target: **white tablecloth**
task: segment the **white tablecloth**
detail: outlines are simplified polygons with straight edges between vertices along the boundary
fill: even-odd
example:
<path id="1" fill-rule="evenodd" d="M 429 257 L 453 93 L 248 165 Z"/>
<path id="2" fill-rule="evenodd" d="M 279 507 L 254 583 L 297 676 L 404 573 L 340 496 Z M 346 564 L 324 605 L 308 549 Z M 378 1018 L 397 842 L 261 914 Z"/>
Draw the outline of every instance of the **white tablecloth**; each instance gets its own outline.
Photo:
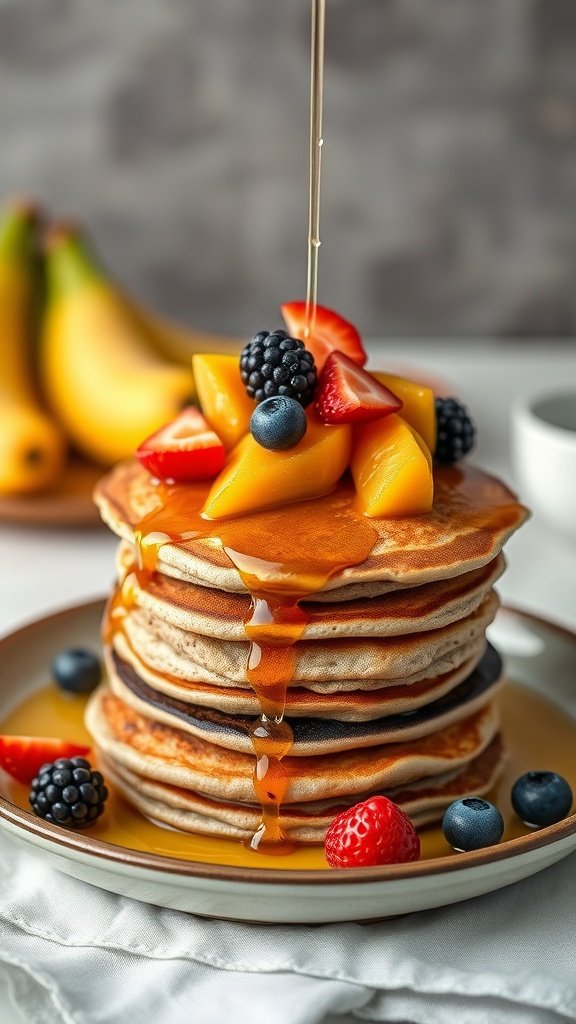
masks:
<path id="1" fill-rule="evenodd" d="M 479 427 L 479 445 L 475 458 L 480 464 L 508 476 L 508 413 L 515 395 L 566 386 L 566 380 L 576 381 L 576 351 L 544 342 L 527 346 L 465 343 L 444 348 L 436 343 L 416 344 L 387 342 L 372 347 L 373 365 L 418 368 L 452 383 L 454 392 L 468 402 Z M 116 541 L 104 531 L 80 531 L 36 530 L 14 526 L 0 526 L 0 634 L 51 609 L 100 595 L 107 590 L 114 574 L 113 558 Z M 499 588 L 504 601 L 542 614 L 574 628 L 576 624 L 576 552 L 555 539 L 536 515 L 507 547 L 509 569 Z M 479 997 L 474 1016 L 462 1017 L 463 1007 L 455 999 L 453 1021 L 493 1021 L 494 1004 L 487 997 L 485 1007 Z M 564 906 L 560 900 L 561 912 L 557 930 L 558 940 L 572 928 L 573 904 Z M 12 1024 L 13 1011 L 8 1007 L 0 970 L 0 1019 L 3 1024 Z M 560 881 L 567 869 L 560 867 L 549 870 L 549 882 L 540 883 L 540 894 Z M 353 1000 L 343 992 L 339 1009 L 345 1012 L 363 1004 Z M 431 995 L 428 1021 L 442 1020 Z M 272 995 L 272 988 L 264 981 L 259 982 L 262 1000 Z M 358 942 L 357 929 L 350 931 L 350 944 Z M 451 911 L 434 913 L 434 922 L 444 914 L 448 922 Z M 498 919 L 494 917 L 494 939 L 497 943 Z M 518 942 L 526 942 L 526 935 L 519 931 Z M 372 1019 L 403 1020 L 372 1015 Z M 549 1017 L 533 1017 L 535 1024 Z M 498 1020 L 509 1019 L 499 1011 Z M 193 1015 L 182 1019 L 201 1020 Z M 80 1013 L 75 1021 L 85 1020 Z M 257 985 L 252 978 L 248 987 Z M 534 935 L 538 925 L 534 917 Z"/>

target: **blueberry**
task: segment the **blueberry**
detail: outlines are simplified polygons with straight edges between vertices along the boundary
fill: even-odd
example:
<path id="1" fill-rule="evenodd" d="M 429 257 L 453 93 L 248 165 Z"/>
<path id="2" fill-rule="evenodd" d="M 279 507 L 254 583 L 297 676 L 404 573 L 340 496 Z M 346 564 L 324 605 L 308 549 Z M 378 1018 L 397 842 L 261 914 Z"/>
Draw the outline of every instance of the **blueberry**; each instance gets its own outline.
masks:
<path id="1" fill-rule="evenodd" d="M 497 844 L 501 839 L 504 829 L 504 822 L 498 809 L 489 801 L 476 797 L 468 797 L 453 802 L 447 809 L 444 815 L 442 826 L 445 838 L 452 847 L 459 851 L 469 851 Z"/>
<path id="2" fill-rule="evenodd" d="M 307 420 L 303 408 L 295 399 L 285 396 L 276 396 L 264 400 L 255 408 L 250 421 L 250 429 L 254 438 L 262 447 L 272 450 L 281 450 L 293 447 L 301 440 L 307 430 Z"/>
<path id="3" fill-rule="evenodd" d="M 52 663 L 52 670 L 53 678 L 61 689 L 67 692 L 79 694 L 87 694 L 93 691 L 100 681 L 102 673 L 100 661 L 91 651 L 79 648 L 68 648 L 57 654 Z"/>
<path id="4" fill-rule="evenodd" d="M 549 771 L 530 771 L 521 776 L 515 783 L 512 789 L 511 798 L 514 809 L 525 824 L 534 827 L 542 827 L 557 823 L 568 815 L 572 805 L 573 795 L 568 782 L 559 774 Z"/>

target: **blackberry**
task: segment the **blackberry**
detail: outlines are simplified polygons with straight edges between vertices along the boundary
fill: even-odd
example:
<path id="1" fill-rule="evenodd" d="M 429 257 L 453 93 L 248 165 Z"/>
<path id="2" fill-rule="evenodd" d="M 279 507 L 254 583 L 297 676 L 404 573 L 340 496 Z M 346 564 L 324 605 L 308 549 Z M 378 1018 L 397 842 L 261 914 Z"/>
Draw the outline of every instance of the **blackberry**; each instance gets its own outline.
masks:
<path id="1" fill-rule="evenodd" d="M 476 434 L 475 426 L 465 406 L 453 398 L 440 398 L 436 397 L 437 440 L 435 454 L 436 461 L 443 464 L 452 464 L 458 461 L 471 451 L 474 446 Z"/>
<path id="2" fill-rule="evenodd" d="M 92 770 L 90 763 L 82 757 L 76 757 L 69 759 L 63 758 L 43 765 L 32 782 L 29 801 L 35 814 L 53 824 L 72 829 L 82 828 L 93 823 L 103 812 L 108 793 L 102 773 Z"/>
<path id="3" fill-rule="evenodd" d="M 241 355 L 240 364 L 241 376 L 249 396 L 259 403 L 270 397 L 283 396 L 295 399 L 303 407 L 308 406 L 313 399 L 317 383 L 317 375 L 313 357 L 301 340 L 290 337 L 286 331 L 280 329 L 271 333 L 264 331 L 258 332 L 245 347 Z"/>

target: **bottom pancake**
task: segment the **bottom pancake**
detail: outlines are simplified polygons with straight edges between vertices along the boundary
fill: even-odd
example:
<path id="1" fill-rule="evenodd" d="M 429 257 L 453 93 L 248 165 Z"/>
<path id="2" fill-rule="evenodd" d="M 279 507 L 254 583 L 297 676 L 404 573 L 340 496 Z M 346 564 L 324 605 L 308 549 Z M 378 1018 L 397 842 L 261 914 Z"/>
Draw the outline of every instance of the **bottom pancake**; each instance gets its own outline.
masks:
<path id="1" fill-rule="evenodd" d="M 295 757 L 288 755 L 281 761 L 285 779 L 285 803 L 293 803 L 386 790 L 427 778 L 432 778 L 464 768 L 487 747 L 498 731 L 499 717 L 496 701 L 492 701 L 477 712 L 431 735 L 409 742 L 397 742 L 332 754 Z M 202 793 L 214 798 L 249 803 L 254 801 L 253 780 L 254 756 L 222 747 L 170 725 L 154 721 L 140 714 L 103 686 L 94 693 L 87 707 L 86 724 L 96 744 L 105 757 L 140 775 L 181 788 Z"/>
<path id="2" fill-rule="evenodd" d="M 104 762 L 108 776 L 122 795 L 148 818 L 181 831 L 244 840 L 253 835 L 260 822 L 260 808 L 253 804 L 244 804 L 223 800 L 217 801 L 203 794 L 173 786 L 136 774 L 109 757 Z M 446 808 L 453 800 L 471 795 L 482 796 L 493 787 L 502 769 L 505 759 L 501 738 L 498 733 L 484 751 L 462 770 L 442 775 L 435 779 L 424 779 L 403 787 L 392 788 L 384 793 L 407 813 L 417 828 L 440 820 Z M 285 833 L 299 842 L 321 843 L 331 822 L 336 815 L 359 800 L 368 798 L 371 793 L 355 794 L 353 799 L 339 799 L 282 805 L 280 815 L 280 823 Z"/>

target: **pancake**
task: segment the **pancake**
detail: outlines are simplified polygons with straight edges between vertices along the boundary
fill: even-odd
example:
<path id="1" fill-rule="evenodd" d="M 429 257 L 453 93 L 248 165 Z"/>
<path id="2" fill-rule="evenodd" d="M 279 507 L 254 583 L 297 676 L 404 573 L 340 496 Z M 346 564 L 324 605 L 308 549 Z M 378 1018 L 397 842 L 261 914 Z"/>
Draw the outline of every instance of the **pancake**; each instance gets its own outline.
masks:
<path id="1" fill-rule="evenodd" d="M 495 592 L 491 590 L 479 607 L 466 618 L 439 629 L 407 636 L 299 641 L 293 647 L 293 664 L 291 685 L 300 686 L 318 682 L 333 689 L 352 689 L 351 680 L 357 680 L 362 688 L 371 681 L 393 685 L 441 674 L 466 660 L 471 647 L 484 637 L 487 627 L 493 620 L 499 605 Z M 248 642 L 219 641 L 213 638 L 182 630 L 142 609 L 132 609 L 124 619 L 123 626 L 134 649 L 143 652 L 144 659 L 157 670 L 192 681 L 215 682 L 220 685 L 247 684 Z M 130 627 L 135 617 L 139 626 L 135 633 Z M 165 645 L 160 649 L 158 639 Z"/>
<path id="2" fill-rule="evenodd" d="M 170 643 L 157 636 L 161 625 L 147 614 L 137 610 L 127 615 L 122 624 L 122 630 L 114 633 L 113 642 L 117 647 L 124 635 L 127 645 L 153 672 L 175 681 L 180 680 L 185 684 L 218 686 L 224 690 L 242 688 L 253 694 L 252 689 L 245 676 L 238 680 L 231 679 L 228 675 L 217 672 L 209 664 L 201 665 L 194 662 L 188 649 L 189 634 L 184 634 L 173 627 L 162 627 L 174 643 Z M 293 679 L 289 690 L 298 689 L 325 695 L 341 692 L 360 691 L 368 693 L 386 687 L 406 687 L 422 681 L 429 683 L 448 673 L 458 671 L 471 657 L 479 660 L 486 646 L 486 640 L 483 632 L 479 631 L 478 635 L 444 651 L 418 671 L 398 679 L 358 678 L 342 679 L 324 678 L 300 680 Z"/>
<path id="3" fill-rule="evenodd" d="M 383 716 L 411 712 L 450 692 L 472 673 L 486 652 L 486 642 L 481 637 L 476 651 L 459 666 L 440 676 L 403 686 L 382 686 L 369 690 L 356 687 L 327 694 L 318 693 L 310 689 L 291 687 L 287 692 L 285 714 L 290 717 L 336 718 L 345 721 L 364 721 Z M 117 658 L 131 666 L 140 678 L 158 692 L 188 703 L 214 708 L 225 712 L 257 716 L 262 712 L 255 692 L 248 686 L 225 686 L 200 681 L 190 682 L 156 671 L 144 662 L 129 644 L 123 632 L 117 631 L 113 637 L 111 645 L 105 645 L 104 652 L 109 677 L 115 672 L 115 663 Z"/>
<path id="4" fill-rule="evenodd" d="M 285 717 L 293 733 L 293 743 L 290 753 L 293 757 L 331 753 L 388 743 L 405 742 L 425 736 L 444 728 L 472 714 L 494 697 L 501 674 L 501 660 L 493 648 L 489 648 L 481 666 L 453 691 L 416 711 L 359 722 L 353 722 L 327 718 Z M 253 746 L 250 738 L 255 716 L 225 713 L 211 708 L 193 705 L 157 692 L 140 678 L 132 667 L 115 656 L 110 681 L 111 691 L 137 712 L 155 721 L 167 724 L 228 749 L 253 754 Z"/>
<path id="5" fill-rule="evenodd" d="M 301 602 L 306 619 L 301 638 L 309 640 L 351 637 L 381 637 L 412 634 L 439 628 L 467 617 L 477 609 L 504 571 L 505 563 L 503 556 L 499 555 L 485 566 L 445 581 L 440 581 L 378 597 L 328 603 Z M 130 603 L 147 610 L 156 618 L 183 630 L 225 641 L 246 641 L 245 624 L 251 615 L 251 602 L 248 595 L 232 594 L 188 583 L 155 572 L 142 587 L 134 574 L 129 577 Z M 127 577 L 134 564 L 134 551 L 124 544 L 120 549 L 119 566 L 120 580 Z"/>
<path id="6" fill-rule="evenodd" d="M 160 782 L 135 773 L 116 761 L 105 758 L 104 765 L 107 775 L 124 797 L 150 819 L 184 831 L 244 840 L 252 837 L 260 822 L 260 809 L 258 805 L 240 804 L 225 800 L 214 800 L 207 796 Z M 500 774 L 504 761 L 501 738 L 498 734 L 483 752 L 460 771 L 445 774 L 434 779 L 421 780 L 417 785 L 392 788 L 384 793 L 404 810 L 418 827 L 438 820 L 452 801 L 468 795 L 480 796 L 489 792 Z M 292 838 L 300 842 L 321 843 L 331 822 L 336 815 L 359 800 L 368 798 L 371 794 L 361 793 L 348 800 L 339 799 L 281 806 L 280 824 Z"/>
<path id="7" fill-rule="evenodd" d="M 522 524 L 528 513 L 505 485 L 493 477 L 467 464 L 434 469 L 435 496 L 433 509 L 424 515 L 371 520 L 375 542 L 369 555 L 362 563 L 337 570 L 317 589 L 330 593 L 331 601 L 358 596 L 357 585 L 372 584 L 372 596 L 393 586 L 413 587 L 467 573 L 493 560 L 509 536 Z M 242 555 L 247 565 L 257 559 L 260 585 L 277 579 L 292 539 L 287 537 L 287 507 L 242 516 L 238 519 L 204 524 L 214 535 L 174 541 L 169 536 L 159 549 L 157 567 L 161 573 L 218 590 L 241 593 L 248 589 L 217 535 L 226 532 L 226 548 Z M 118 536 L 132 544 L 145 519 L 151 531 L 162 529 L 151 517 L 162 511 L 162 494 L 145 469 L 134 461 L 119 464 L 98 483 L 94 496 L 103 519 Z M 325 539 L 335 535 L 335 553 L 338 549 L 337 531 L 352 530 L 359 517 L 354 511 L 355 494 L 350 480 L 346 476 L 329 498 L 291 505 L 289 522 L 300 525 L 301 508 L 313 504 L 315 522 L 323 525 Z M 207 486 L 189 485 L 187 492 L 190 520 L 201 510 Z M 297 540 L 314 572 L 314 540 L 299 533 Z"/>
<path id="8" fill-rule="evenodd" d="M 86 713 L 87 726 L 103 755 L 137 773 L 175 786 L 200 792 L 214 798 L 252 803 L 254 799 L 253 781 L 254 755 L 222 748 L 215 744 L 139 714 L 105 687 L 100 687 L 91 698 Z M 496 703 L 492 701 L 477 712 L 437 733 L 409 742 L 388 744 L 338 753 L 299 757 L 285 756 L 281 763 L 286 782 L 284 802 L 291 803 L 387 789 L 462 768 L 481 753 L 495 736 L 498 729 L 499 718 Z"/>

